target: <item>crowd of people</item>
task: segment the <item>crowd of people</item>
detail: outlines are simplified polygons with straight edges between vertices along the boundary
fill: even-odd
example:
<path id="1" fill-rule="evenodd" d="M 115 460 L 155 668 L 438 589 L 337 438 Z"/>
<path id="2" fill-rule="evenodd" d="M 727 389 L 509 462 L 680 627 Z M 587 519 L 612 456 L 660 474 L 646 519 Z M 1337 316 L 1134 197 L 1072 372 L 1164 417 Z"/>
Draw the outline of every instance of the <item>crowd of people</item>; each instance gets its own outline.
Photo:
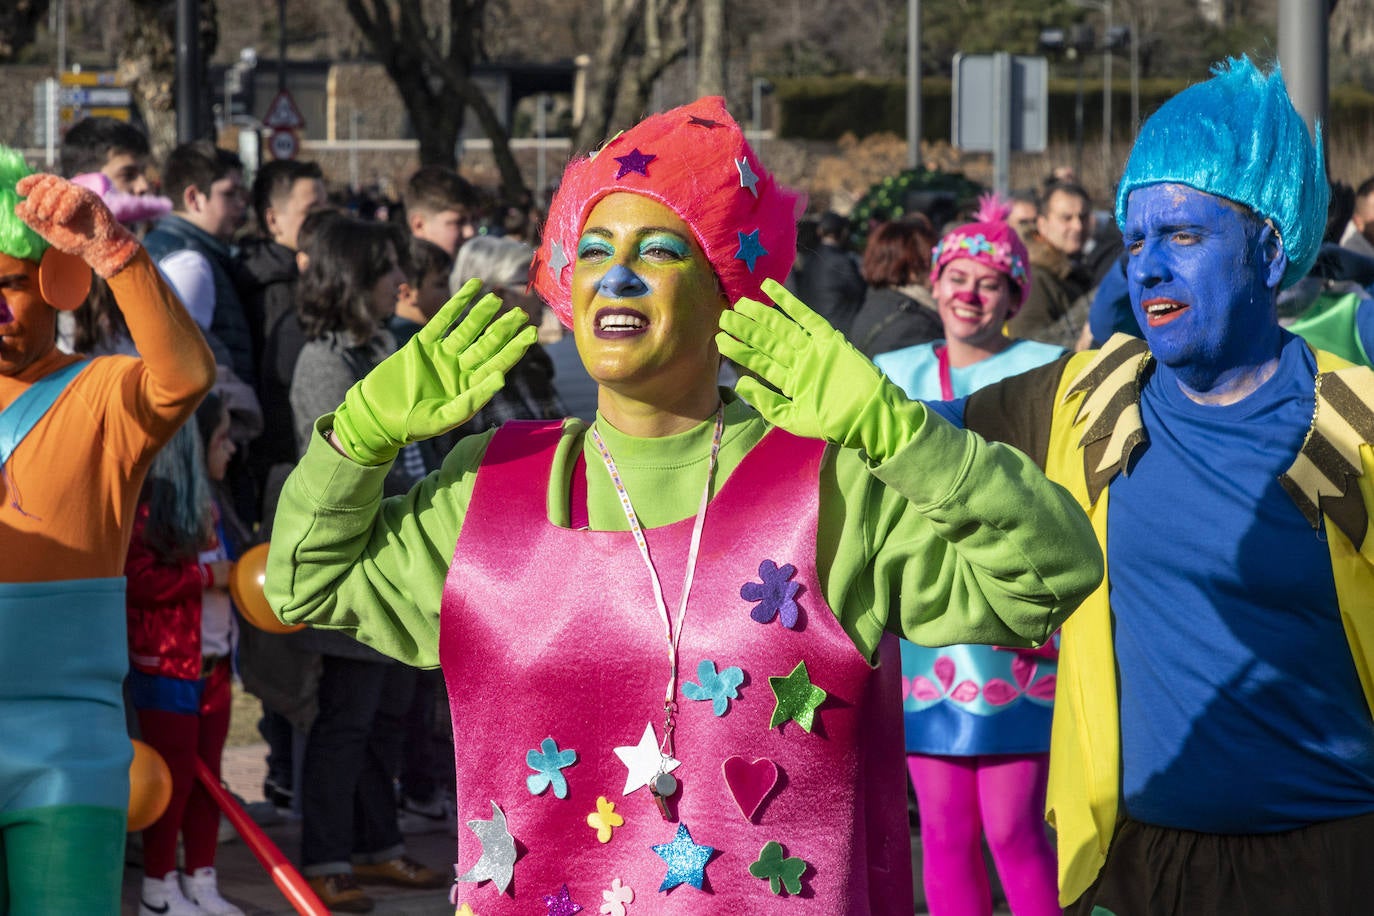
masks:
<path id="1" fill-rule="evenodd" d="M 839 213 L 799 218 L 803 198 L 775 180 L 718 98 L 654 115 L 569 165 L 544 217 L 496 201 L 448 168 L 421 167 L 385 211 L 352 212 L 315 162 L 274 160 L 250 175 L 236 155 L 206 142 L 185 143 L 155 164 L 137 127 L 97 116 L 73 125 L 62 142 L 62 178 L 32 176 L 17 154 L 0 150 L 0 546 L 25 574 L 0 576 L 0 633 L 17 633 L 19 610 L 104 609 L 100 625 L 52 623 L 37 642 L 80 669 L 16 659 L 0 676 L 0 702 L 52 736 L 17 755 L 0 724 L 0 912 L 107 912 L 119 879 L 126 734 L 157 749 L 172 775 L 171 802 L 142 836 L 141 915 L 240 914 L 216 886 L 217 807 L 195 775 L 200 763 L 218 778 L 234 680 L 260 699 L 268 801 L 301 823 L 300 871 L 330 910 L 369 912 L 371 883 L 442 889 L 469 912 L 573 912 L 603 898 L 659 912 L 700 913 L 702 890 L 744 912 L 911 913 L 907 785 L 914 790 L 925 898 L 933 916 L 988 916 L 993 906 L 984 841 L 1013 914 L 1356 912 L 1374 881 L 1361 863 L 1374 848 L 1374 567 L 1369 505 L 1374 499 L 1374 184 L 1328 183 L 1320 150 L 1274 73 L 1237 57 L 1162 107 L 1142 128 L 1107 215 L 1062 168 L 1031 193 L 864 226 L 862 251 Z M 244 625 L 227 593 L 236 557 L 270 541 L 267 597 L 292 634 Z M 455 863 L 420 863 L 406 851 L 407 834 L 444 829 L 459 839 Z M 61 870 L 87 858 L 101 863 L 77 888 Z M 86 742 L 79 756 L 61 725 L 76 716 Z"/>

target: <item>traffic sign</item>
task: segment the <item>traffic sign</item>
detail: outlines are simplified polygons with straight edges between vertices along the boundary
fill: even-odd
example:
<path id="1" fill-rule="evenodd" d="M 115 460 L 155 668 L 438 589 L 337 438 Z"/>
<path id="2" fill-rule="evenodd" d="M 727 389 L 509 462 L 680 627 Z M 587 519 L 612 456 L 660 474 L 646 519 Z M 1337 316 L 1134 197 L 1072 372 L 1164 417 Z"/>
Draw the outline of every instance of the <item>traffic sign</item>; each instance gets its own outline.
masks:
<path id="1" fill-rule="evenodd" d="M 67 107 L 131 107 L 131 91 L 126 88 L 101 88 L 65 87 L 59 91 L 60 104 Z"/>
<path id="2" fill-rule="evenodd" d="M 112 117 L 126 122 L 130 120 L 132 111 L 132 99 L 130 90 L 120 85 L 115 71 L 67 71 L 60 74 L 57 96 L 59 125 L 62 132 L 79 120 L 91 116 Z"/>
<path id="3" fill-rule="evenodd" d="M 274 158 L 279 160 L 294 159 L 299 151 L 299 139 L 294 131 L 277 129 L 273 131 L 269 141 L 269 148 Z"/>
<path id="4" fill-rule="evenodd" d="M 283 88 L 275 97 L 269 107 L 263 121 L 264 126 L 280 131 L 301 129 L 305 126 L 305 122 L 289 91 Z"/>

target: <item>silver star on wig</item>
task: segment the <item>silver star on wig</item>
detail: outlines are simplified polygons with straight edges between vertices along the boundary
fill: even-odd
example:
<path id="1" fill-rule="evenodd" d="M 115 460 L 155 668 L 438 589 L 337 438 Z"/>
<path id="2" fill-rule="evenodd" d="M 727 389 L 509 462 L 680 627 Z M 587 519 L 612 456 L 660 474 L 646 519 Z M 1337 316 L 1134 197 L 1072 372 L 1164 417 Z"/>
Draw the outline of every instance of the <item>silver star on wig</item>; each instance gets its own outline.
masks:
<path id="1" fill-rule="evenodd" d="M 482 851 L 478 860 L 467 872 L 456 877 L 456 881 L 480 883 L 490 879 L 501 893 L 505 893 L 513 877 L 513 868 L 516 858 L 515 840 L 508 830 L 506 818 L 501 808 L 493 800 L 491 804 L 493 816 L 490 820 L 474 819 L 467 822 L 468 826 L 476 835 L 482 847 Z"/>

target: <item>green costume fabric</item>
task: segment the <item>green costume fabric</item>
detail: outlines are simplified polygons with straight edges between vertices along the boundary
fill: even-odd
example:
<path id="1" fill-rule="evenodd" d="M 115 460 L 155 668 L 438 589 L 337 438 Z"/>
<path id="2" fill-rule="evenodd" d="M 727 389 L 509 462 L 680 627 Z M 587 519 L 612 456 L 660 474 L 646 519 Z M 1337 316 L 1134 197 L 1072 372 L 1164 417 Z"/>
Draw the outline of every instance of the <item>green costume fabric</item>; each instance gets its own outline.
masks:
<path id="1" fill-rule="evenodd" d="M 126 812 L 103 807 L 76 805 L 63 805 L 9 812 L 0 816 L 0 911 L 11 916 L 52 916 L 56 914 L 111 914 L 120 912 L 120 892 L 123 869 Z M 23 901 L 23 907 L 11 906 L 11 899 Z"/>
<path id="2" fill-rule="evenodd" d="M 1324 293 L 1288 327 L 1289 331 L 1302 337 L 1314 348 L 1334 354 L 1354 364 L 1368 366 L 1372 363 L 1361 342 L 1356 323 L 1356 312 L 1365 299 L 1354 293 L 1339 295 Z"/>
<path id="3" fill-rule="evenodd" d="M 827 602 L 859 649 L 871 657 L 885 629 L 929 645 L 969 642 L 1021 645 L 1044 643 L 1102 576 L 1102 559 L 1090 526 L 1067 492 L 1046 480 L 1024 456 L 928 416 L 890 460 L 870 466 L 856 450 L 830 448 L 822 467 L 817 562 Z M 439 610 L 443 584 L 490 433 L 462 439 L 439 470 L 403 496 L 381 501 L 385 467 L 367 468 L 338 455 L 323 438 L 332 417 L 318 420 L 316 436 L 284 488 L 273 534 L 266 588 L 268 600 L 284 620 L 343 630 L 394 658 L 419 667 L 437 666 Z M 656 439 L 633 439 L 602 423 L 600 427 L 646 529 L 693 516 L 706 470 L 713 423 L 708 421 L 682 434 Z M 593 530 L 626 530 L 624 511 L 583 423 L 568 419 L 548 495 L 548 517 L 553 524 L 568 525 L 567 484 L 577 457 L 586 451 L 588 518 Z M 728 406 L 716 485 L 720 486 L 769 428 L 767 422 L 732 392 L 722 392 Z"/>

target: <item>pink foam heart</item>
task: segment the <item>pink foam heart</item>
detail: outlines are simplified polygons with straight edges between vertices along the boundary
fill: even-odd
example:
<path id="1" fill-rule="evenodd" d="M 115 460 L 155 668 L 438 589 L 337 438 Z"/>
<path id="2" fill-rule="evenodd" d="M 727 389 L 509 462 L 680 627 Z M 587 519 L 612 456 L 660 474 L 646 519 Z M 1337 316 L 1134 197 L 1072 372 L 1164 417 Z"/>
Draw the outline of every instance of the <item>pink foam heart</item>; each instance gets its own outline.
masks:
<path id="1" fill-rule="evenodd" d="M 776 786 L 779 778 L 779 772 L 775 763 L 767 758 L 759 758 L 750 762 L 737 755 L 728 758 L 723 762 L 722 770 L 725 781 L 741 812 L 747 820 L 752 821 L 760 806 Z"/>

